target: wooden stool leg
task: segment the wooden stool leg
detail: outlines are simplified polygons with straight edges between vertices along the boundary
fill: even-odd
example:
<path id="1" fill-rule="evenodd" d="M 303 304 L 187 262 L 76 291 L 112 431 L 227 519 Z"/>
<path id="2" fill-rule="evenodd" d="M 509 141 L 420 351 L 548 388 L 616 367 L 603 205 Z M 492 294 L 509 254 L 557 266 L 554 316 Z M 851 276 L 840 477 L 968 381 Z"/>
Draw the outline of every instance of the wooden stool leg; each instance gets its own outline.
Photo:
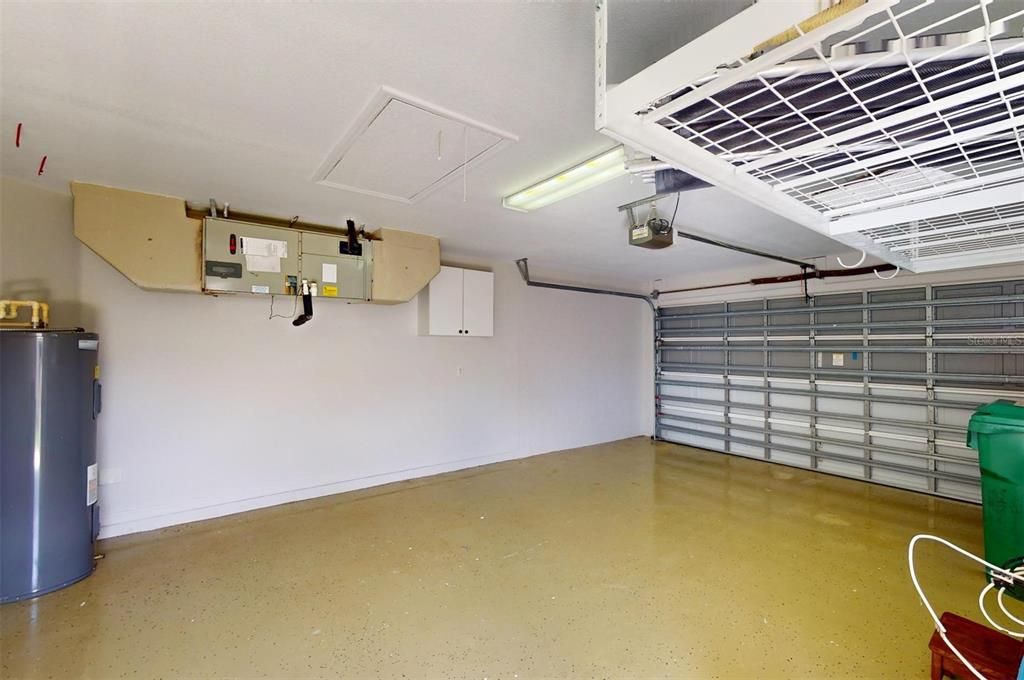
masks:
<path id="1" fill-rule="evenodd" d="M 942 680 L 944 676 L 943 659 L 940 654 L 933 652 L 932 656 L 931 671 L 931 680 Z"/>

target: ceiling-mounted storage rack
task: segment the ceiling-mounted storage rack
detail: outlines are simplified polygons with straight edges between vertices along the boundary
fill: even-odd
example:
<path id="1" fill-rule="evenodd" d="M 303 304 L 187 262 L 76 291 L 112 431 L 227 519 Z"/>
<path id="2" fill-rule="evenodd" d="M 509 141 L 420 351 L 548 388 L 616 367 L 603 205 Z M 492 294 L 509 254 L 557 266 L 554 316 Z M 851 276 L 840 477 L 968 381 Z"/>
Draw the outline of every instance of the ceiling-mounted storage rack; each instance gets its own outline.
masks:
<path id="1" fill-rule="evenodd" d="M 1024 8 L 1018 0 L 840 0 L 822 12 L 819 0 L 762 0 L 613 88 L 607 85 L 608 0 L 598 0 L 596 30 L 596 127 L 603 133 L 821 233 L 911 271 L 929 271 L 1024 260 Z"/>

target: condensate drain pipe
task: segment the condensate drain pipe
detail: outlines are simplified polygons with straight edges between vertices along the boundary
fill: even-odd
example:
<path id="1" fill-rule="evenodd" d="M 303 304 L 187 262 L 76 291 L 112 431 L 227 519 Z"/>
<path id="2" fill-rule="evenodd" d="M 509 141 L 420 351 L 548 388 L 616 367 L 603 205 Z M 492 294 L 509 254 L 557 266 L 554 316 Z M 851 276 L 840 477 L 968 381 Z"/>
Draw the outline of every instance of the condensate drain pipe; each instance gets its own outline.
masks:
<path id="1" fill-rule="evenodd" d="M 307 279 L 302 279 L 301 284 L 301 294 L 303 305 L 303 313 L 297 316 L 292 322 L 293 326 L 301 326 L 313 318 L 313 313 L 312 302 L 313 292 Z M 314 282 L 313 286 L 317 285 Z"/>

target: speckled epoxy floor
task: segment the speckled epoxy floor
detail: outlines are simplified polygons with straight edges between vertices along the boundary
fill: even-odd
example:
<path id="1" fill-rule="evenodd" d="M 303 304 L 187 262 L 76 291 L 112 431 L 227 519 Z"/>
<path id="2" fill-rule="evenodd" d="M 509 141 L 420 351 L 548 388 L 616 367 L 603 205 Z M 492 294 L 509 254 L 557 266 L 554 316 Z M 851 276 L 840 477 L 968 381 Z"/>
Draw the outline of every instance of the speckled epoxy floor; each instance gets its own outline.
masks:
<path id="1" fill-rule="evenodd" d="M 892 678 L 927 677 L 929 620 L 914 596 L 904 565 L 907 539 L 925 529 L 980 551 L 980 508 L 788 468 L 635 438 L 102 542 L 106 558 L 91 578 L 50 596 L 0 608 L 4 677 L 483 677 Z M 937 606 L 973 615 L 980 574 L 964 562 L 923 546 L 923 579 Z"/>

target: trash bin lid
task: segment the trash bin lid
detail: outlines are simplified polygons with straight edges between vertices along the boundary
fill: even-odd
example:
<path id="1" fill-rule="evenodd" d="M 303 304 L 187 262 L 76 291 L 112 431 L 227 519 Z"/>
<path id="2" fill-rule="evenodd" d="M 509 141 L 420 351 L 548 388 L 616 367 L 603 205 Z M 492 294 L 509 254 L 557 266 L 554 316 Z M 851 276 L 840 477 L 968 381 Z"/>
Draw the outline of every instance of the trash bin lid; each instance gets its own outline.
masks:
<path id="1" fill-rule="evenodd" d="M 1024 403 L 1003 400 L 1000 400 L 977 407 L 968 424 L 968 432 L 973 433 L 991 434 L 1020 431 L 1024 434 Z"/>

